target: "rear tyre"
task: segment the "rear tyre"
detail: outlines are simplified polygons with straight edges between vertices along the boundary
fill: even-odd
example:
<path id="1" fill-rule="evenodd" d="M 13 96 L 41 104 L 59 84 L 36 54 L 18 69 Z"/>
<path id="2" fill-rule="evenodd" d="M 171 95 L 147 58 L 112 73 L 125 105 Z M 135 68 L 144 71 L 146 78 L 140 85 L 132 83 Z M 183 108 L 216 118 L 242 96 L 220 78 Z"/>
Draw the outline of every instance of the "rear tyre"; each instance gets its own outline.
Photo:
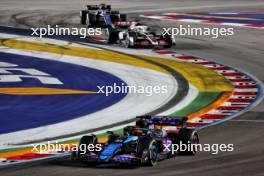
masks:
<path id="1" fill-rule="evenodd" d="M 83 25 L 87 24 L 87 15 L 89 11 L 85 10 L 81 10 L 83 11 L 80 11 L 80 15 L 81 21 L 79 22 Z"/>
<path id="2" fill-rule="evenodd" d="M 140 140 L 137 147 L 137 156 L 142 159 L 141 160 L 140 165 L 152 166 L 156 165 L 158 157 L 158 146 L 156 140 L 151 138 L 144 138 Z"/>
<path id="3" fill-rule="evenodd" d="M 83 154 L 83 152 L 88 153 L 89 151 L 87 149 L 88 147 L 87 146 L 91 144 L 94 145 L 98 144 L 97 143 L 97 137 L 94 135 L 90 135 L 92 136 L 84 136 L 80 139 L 78 151 L 79 151 L 78 153 L 80 156 L 80 150 Z M 86 148 L 86 151 L 83 150 L 85 150 Z"/>
<path id="4" fill-rule="evenodd" d="M 108 31 L 109 29 L 108 33 L 109 32 L 108 40 L 107 43 L 110 44 L 116 44 L 118 40 L 119 36 L 118 38 L 119 32 L 120 31 L 114 30 L 109 28 Z"/>
<path id="5" fill-rule="evenodd" d="M 182 155 L 195 155 L 197 152 L 197 147 L 196 149 L 195 144 L 199 144 L 199 137 L 197 131 L 196 131 L 192 129 L 182 128 L 181 130 L 180 128 L 179 134 L 179 138 L 182 143 L 183 144 L 191 146 L 190 149 L 192 150 L 179 151 L 179 154 Z"/>
<path id="6" fill-rule="evenodd" d="M 90 27 L 94 27 L 96 24 L 97 20 L 96 19 L 96 15 L 94 14 L 88 14 L 87 17 L 88 15 L 88 19 L 87 26 Z"/>
<path id="7" fill-rule="evenodd" d="M 167 34 L 163 35 L 161 35 L 161 39 L 162 39 L 168 42 L 168 44 L 163 47 L 165 48 L 169 48 L 173 46 L 174 44 L 174 40 L 173 42 L 172 36 L 171 36 Z"/>
<path id="8" fill-rule="evenodd" d="M 88 149 L 88 145 L 93 144 L 95 146 L 97 143 L 97 137 L 94 135 L 90 135 L 92 136 L 83 136 L 80 140 L 79 146 L 78 149 L 78 157 L 79 157 L 86 154 L 90 152 Z M 88 165 L 88 166 L 92 166 L 96 165 L 96 162 L 92 161 L 84 161 L 82 162 Z M 80 153 L 81 152 L 83 153 Z"/>

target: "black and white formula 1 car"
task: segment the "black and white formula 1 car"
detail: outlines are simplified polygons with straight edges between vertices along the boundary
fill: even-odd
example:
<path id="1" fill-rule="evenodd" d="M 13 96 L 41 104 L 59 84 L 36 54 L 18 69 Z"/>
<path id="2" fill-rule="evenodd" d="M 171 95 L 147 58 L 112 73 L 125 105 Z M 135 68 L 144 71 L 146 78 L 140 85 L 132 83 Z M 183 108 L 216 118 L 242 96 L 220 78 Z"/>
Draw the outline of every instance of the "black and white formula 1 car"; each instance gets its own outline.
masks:
<path id="1" fill-rule="evenodd" d="M 101 4 L 99 5 L 87 5 L 87 9 L 85 10 L 80 11 L 80 14 L 81 24 L 86 25 L 89 27 L 97 27 L 104 28 L 111 27 L 115 22 L 120 21 L 126 21 L 127 19 L 127 18 L 126 14 L 122 14 L 118 11 L 112 11 L 111 9 L 111 5 Z"/>
<path id="2" fill-rule="evenodd" d="M 156 32 L 150 30 L 148 26 L 135 22 L 116 22 L 115 24 L 116 28 L 112 29 L 109 29 L 108 43 L 111 44 L 118 44 L 125 47 L 130 48 L 157 48 L 155 49 L 169 48 L 175 45 L 175 39 L 170 35 L 156 34 Z M 130 26 L 126 28 L 122 26 Z"/>
<path id="3" fill-rule="evenodd" d="M 96 135 L 84 136 L 81 138 L 78 150 L 72 153 L 72 158 L 75 160 L 84 162 L 88 164 L 94 165 L 102 163 L 121 163 L 154 166 L 158 161 L 173 157 L 176 154 L 171 152 L 174 144 L 198 144 L 199 140 L 197 132 L 193 129 L 189 129 L 186 124 L 187 118 L 181 118 L 183 119 L 169 117 L 155 116 L 154 117 L 148 116 L 141 116 L 137 121 L 135 126 L 126 126 L 123 130 L 123 134 L 116 134 L 110 130 L 108 133 L 108 141 L 104 143 L 98 143 Z M 178 151 L 177 154 L 190 155 L 196 155 L 196 148 L 191 148 L 191 150 Z M 99 144 L 102 146 L 100 151 L 93 151 L 87 150 L 89 146 L 95 146 Z M 84 153 L 82 149 L 86 149 Z"/>

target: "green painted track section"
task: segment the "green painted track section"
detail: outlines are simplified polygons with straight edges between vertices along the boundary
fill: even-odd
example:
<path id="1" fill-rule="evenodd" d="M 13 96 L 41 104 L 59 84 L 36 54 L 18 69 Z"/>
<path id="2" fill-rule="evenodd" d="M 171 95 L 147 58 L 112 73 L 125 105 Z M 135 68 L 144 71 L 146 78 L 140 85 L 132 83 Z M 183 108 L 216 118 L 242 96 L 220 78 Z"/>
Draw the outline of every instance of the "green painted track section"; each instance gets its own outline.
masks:
<path id="1" fill-rule="evenodd" d="M 222 93 L 216 92 L 199 92 L 198 96 L 193 100 L 191 104 L 188 105 L 182 109 L 170 115 L 173 116 L 186 116 L 196 112 L 207 106 L 216 100 L 221 94 Z"/>

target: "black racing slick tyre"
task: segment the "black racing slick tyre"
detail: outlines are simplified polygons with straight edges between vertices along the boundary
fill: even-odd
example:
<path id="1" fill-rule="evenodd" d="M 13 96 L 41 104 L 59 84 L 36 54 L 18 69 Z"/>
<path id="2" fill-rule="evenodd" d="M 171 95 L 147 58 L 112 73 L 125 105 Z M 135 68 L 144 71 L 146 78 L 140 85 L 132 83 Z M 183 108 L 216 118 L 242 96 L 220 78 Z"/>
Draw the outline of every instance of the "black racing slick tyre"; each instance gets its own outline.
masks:
<path id="1" fill-rule="evenodd" d="M 89 148 L 87 147 L 89 144 L 93 144 L 95 146 L 97 143 L 97 137 L 94 135 L 90 135 L 92 136 L 83 136 L 80 140 L 79 144 L 78 153 L 79 155 L 84 152 L 87 153 L 85 152 L 89 152 L 87 149 Z M 84 151 L 85 149 L 87 150 L 85 151 Z"/>
<path id="2" fill-rule="evenodd" d="M 89 151 L 85 150 L 87 151 L 83 151 L 88 148 L 86 147 L 90 144 L 96 145 L 97 141 L 97 137 L 94 135 L 90 135 L 92 136 L 83 136 L 80 140 L 77 150 L 75 149 L 72 153 L 71 158 L 73 159 L 77 159 L 81 157 L 81 155 L 83 155 Z"/>
<path id="3" fill-rule="evenodd" d="M 93 144 L 95 146 L 97 143 L 97 137 L 95 135 L 92 135 L 88 136 L 83 136 L 80 140 L 78 148 L 78 158 L 80 158 L 82 162 L 88 166 L 94 166 L 98 163 L 94 161 L 85 160 L 82 160 L 82 156 L 84 156 L 90 152 L 88 149 L 88 145 Z"/>
<path id="4" fill-rule="evenodd" d="M 195 155 L 197 153 L 197 149 L 195 145 L 198 144 L 199 144 L 199 138 L 198 134 L 196 130 L 185 128 L 181 128 L 179 132 L 179 145 L 180 143 L 187 146 L 189 146 L 186 150 L 182 151 L 180 149 L 179 154 L 182 155 Z"/>
<path id="5" fill-rule="evenodd" d="M 108 31 L 109 29 L 109 34 L 107 43 L 110 44 L 116 44 L 118 40 L 118 36 L 120 31 L 112 29 L 109 28 Z"/>
<path id="6" fill-rule="evenodd" d="M 167 34 L 163 35 L 161 35 L 161 39 L 165 40 L 165 41 L 169 43 L 163 47 L 165 48 L 170 48 L 174 45 L 173 41 L 172 36 L 171 36 Z"/>
<path id="7" fill-rule="evenodd" d="M 82 10 L 81 12 L 80 10 L 80 21 L 81 19 L 80 23 L 83 25 L 86 25 L 87 23 L 87 14 L 90 12 L 86 10 Z"/>
<path id="8" fill-rule="evenodd" d="M 137 147 L 137 155 L 140 159 L 141 158 L 140 164 L 143 165 L 148 166 L 152 166 L 156 165 L 158 157 L 158 146 L 156 140 L 151 138 L 144 138 L 140 140 Z"/>
<path id="9" fill-rule="evenodd" d="M 95 27 L 97 23 L 97 19 L 95 14 L 88 14 L 87 17 L 88 15 L 88 19 L 87 26 L 90 27 Z"/>

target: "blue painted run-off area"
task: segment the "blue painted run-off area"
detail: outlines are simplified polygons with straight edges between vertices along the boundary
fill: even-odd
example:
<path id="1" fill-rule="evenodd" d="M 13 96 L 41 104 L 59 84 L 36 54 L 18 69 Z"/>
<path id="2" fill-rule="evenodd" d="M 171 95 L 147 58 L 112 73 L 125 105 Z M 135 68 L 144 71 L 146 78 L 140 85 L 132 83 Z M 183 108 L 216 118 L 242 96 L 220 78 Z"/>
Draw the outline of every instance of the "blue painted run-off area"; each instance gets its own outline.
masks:
<path id="1" fill-rule="evenodd" d="M 109 96 L 105 96 L 105 94 L 84 94 L 40 95 L 11 95 L 0 93 L 0 134 L 18 131 L 57 123 L 73 119 L 99 111 L 116 103 L 126 96 L 126 94 L 110 94 Z M 89 91 L 98 91 L 97 86 L 104 86 L 116 84 L 121 86 L 124 82 L 114 75 L 95 69 L 77 65 L 57 61 L 47 60 L 33 57 L 4 53 L 0 53 L 0 62 L 5 62 L 18 65 L 19 68 L 33 68 L 49 74 L 63 83 L 62 85 L 46 84 L 42 84 L 38 79 L 32 78 L 22 78 L 22 82 L 0 82 L 0 88 L 9 87 L 16 88 L 27 87 L 39 87 L 52 88 L 69 89 Z M 15 70 L 11 70 L 9 74 L 18 75 L 26 75 L 27 73 Z M 6 73 L 1 72 L 0 76 L 2 75 L 6 75 Z M 87 124 L 88 126 L 92 124 Z"/>

